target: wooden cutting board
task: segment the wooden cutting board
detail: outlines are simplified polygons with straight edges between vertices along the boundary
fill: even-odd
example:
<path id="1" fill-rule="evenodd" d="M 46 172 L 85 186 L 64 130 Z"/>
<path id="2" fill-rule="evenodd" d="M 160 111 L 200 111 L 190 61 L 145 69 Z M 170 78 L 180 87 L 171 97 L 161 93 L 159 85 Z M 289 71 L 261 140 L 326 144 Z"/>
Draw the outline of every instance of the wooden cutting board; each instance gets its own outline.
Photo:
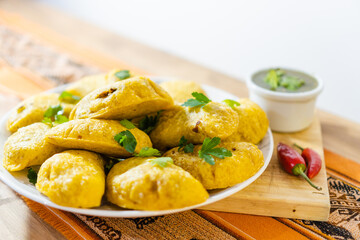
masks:
<path id="1" fill-rule="evenodd" d="M 301 219 L 323 221 L 328 220 L 330 208 L 330 204 L 323 150 L 320 122 L 316 116 L 310 127 L 300 132 L 289 134 L 279 133 L 273 132 L 274 140 L 274 152 L 269 165 L 263 174 L 253 183 L 243 190 L 225 199 L 204 207 L 201 209 L 228 212 L 244 213 L 250 214 Z M 313 188 L 302 178 L 288 174 L 283 170 L 279 164 L 276 153 L 276 145 L 280 142 L 290 145 L 296 143 L 304 147 L 310 147 L 317 151 L 321 156 L 323 161 L 321 170 L 317 176 L 312 179 L 315 184 L 322 187 L 322 191 L 318 191 Z"/>

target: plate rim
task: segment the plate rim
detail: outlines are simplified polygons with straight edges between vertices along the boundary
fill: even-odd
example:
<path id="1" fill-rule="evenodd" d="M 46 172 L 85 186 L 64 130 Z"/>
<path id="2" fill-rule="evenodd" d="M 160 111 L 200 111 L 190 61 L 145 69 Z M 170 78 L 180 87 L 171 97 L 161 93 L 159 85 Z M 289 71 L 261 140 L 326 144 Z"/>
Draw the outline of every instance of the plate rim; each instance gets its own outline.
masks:
<path id="1" fill-rule="evenodd" d="M 0 171 L 6 171 L 14 179 L 8 178 L 0 173 L 0 180 L 2 181 L 16 192 L 34 201 L 42 204 L 47 207 L 51 207 L 69 212 L 88 215 L 106 217 L 134 218 L 141 217 L 149 217 L 165 215 L 199 208 L 213 203 L 226 198 L 240 191 L 248 186 L 261 176 L 268 166 L 272 157 L 274 144 L 273 136 L 270 128 L 269 127 L 264 138 L 268 138 L 269 142 L 268 149 L 269 147 L 269 154 L 264 157 L 264 164 L 253 176 L 246 180 L 233 186 L 227 188 L 223 190 L 217 190 L 221 192 L 215 196 L 209 197 L 205 202 L 198 204 L 178 209 L 162 210 L 149 211 L 143 210 L 135 210 L 129 209 L 121 210 L 89 208 L 77 208 L 62 206 L 54 203 L 46 196 L 42 194 L 42 198 L 29 191 L 23 186 L 20 184 L 24 184 L 15 177 L 2 166 L 3 159 L 1 158 Z M 211 91 L 218 91 L 222 92 L 230 98 L 236 99 L 240 98 L 224 90 L 205 84 L 201 84 L 202 87 Z M 13 106 L 0 120 L 0 129 L 5 126 L 10 114 L 16 106 Z M 60 85 L 44 92 L 53 92 L 55 93 L 63 91 L 69 84 Z M 164 77 L 153 77 L 152 75 L 151 79 L 156 82 L 168 81 L 176 78 Z M 1 157 L 3 156 L 3 152 L 1 152 Z M 0 149 L 4 149 L 2 145 Z"/>

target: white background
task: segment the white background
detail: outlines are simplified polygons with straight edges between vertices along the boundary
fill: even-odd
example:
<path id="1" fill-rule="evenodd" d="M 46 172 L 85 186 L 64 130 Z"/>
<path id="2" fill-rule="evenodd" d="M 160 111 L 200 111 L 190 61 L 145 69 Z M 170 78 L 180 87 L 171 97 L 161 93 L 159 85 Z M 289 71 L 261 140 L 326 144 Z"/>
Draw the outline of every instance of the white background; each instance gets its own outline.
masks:
<path id="1" fill-rule="evenodd" d="M 303 0 L 299 1 L 283 0 L 277 0 L 267 1 L 263 0 L 247 1 L 225 0 L 221 1 L 189 0 L 176 1 L 156 0 L 133 0 L 129 1 L 103 0 L 36 0 L 65 11 L 82 19 L 130 38 L 233 76 L 243 80 L 249 73 L 260 68 L 268 66 L 287 66 L 318 74 L 325 81 L 325 89 L 319 98 L 318 106 L 323 109 L 342 116 L 360 123 L 360 1 L 356 0 L 333 1 L 329 0 Z"/>

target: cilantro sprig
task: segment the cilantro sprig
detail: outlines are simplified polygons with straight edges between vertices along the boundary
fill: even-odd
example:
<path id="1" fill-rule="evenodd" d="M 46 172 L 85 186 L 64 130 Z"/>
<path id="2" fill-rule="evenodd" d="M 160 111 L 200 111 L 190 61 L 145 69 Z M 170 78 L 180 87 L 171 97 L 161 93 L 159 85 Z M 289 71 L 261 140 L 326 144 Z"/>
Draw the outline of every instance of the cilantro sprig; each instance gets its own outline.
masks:
<path id="1" fill-rule="evenodd" d="M 157 156 L 161 156 L 161 152 L 158 150 L 154 148 L 148 147 L 143 147 L 140 151 L 139 153 L 135 153 L 134 156 L 139 157 L 144 157 Z"/>
<path id="2" fill-rule="evenodd" d="M 198 156 L 203 159 L 208 163 L 213 166 L 215 163 L 214 157 L 221 158 L 219 159 L 223 159 L 226 157 L 231 157 L 232 155 L 231 151 L 230 151 L 225 148 L 219 147 L 221 148 L 214 148 L 219 144 L 220 144 L 221 139 L 219 137 L 215 137 L 211 139 L 209 138 L 205 138 L 201 150 L 198 151 Z"/>
<path id="3" fill-rule="evenodd" d="M 131 152 L 129 153 L 134 153 L 137 143 L 137 142 L 133 134 L 128 130 L 127 130 L 119 133 L 114 136 L 115 141 L 117 141 L 118 142 L 120 146 L 124 147 L 126 151 Z"/>
<path id="4" fill-rule="evenodd" d="M 194 97 L 193 99 L 189 99 L 184 103 L 180 106 L 191 107 L 203 107 L 210 102 L 212 101 L 203 94 L 198 92 L 193 92 L 192 95 Z"/>
<path id="5" fill-rule="evenodd" d="M 305 84 L 305 81 L 302 79 L 296 77 L 290 76 L 284 76 L 280 82 L 280 86 L 284 87 L 289 90 L 292 91 L 294 91 L 301 87 L 301 86 Z"/>
<path id="6" fill-rule="evenodd" d="M 171 157 L 161 157 L 159 158 L 149 159 L 148 161 L 154 165 L 157 165 L 162 168 L 166 167 L 170 164 L 173 164 L 173 161 Z"/>
<path id="7" fill-rule="evenodd" d="M 60 101 L 68 103 L 72 103 L 73 104 L 78 102 L 79 100 L 80 102 L 81 97 L 74 95 L 67 91 L 64 91 L 60 94 L 59 99 Z"/>
<path id="8" fill-rule="evenodd" d="M 123 80 L 129 78 L 131 76 L 129 70 L 123 70 L 119 71 L 114 74 L 119 80 Z"/>
<path id="9" fill-rule="evenodd" d="M 57 105 L 55 106 L 51 106 L 45 111 L 43 120 L 41 121 L 46 124 L 47 124 L 51 127 L 53 127 L 55 125 L 61 124 L 65 122 L 69 121 L 67 117 L 63 115 L 64 111 L 62 106 L 61 105 Z"/>
<path id="10" fill-rule="evenodd" d="M 186 153 L 192 153 L 194 149 L 194 145 L 191 143 L 189 143 L 187 139 L 183 136 L 182 136 L 179 142 L 178 152 L 179 151 L 183 150 Z"/>
<path id="11" fill-rule="evenodd" d="M 138 128 L 148 134 L 155 128 L 156 124 L 158 121 L 160 117 L 160 115 L 162 111 L 158 111 L 160 112 L 157 112 L 156 116 L 146 116 L 142 119 L 139 121 Z"/>
<path id="12" fill-rule="evenodd" d="M 280 87 L 283 87 L 287 89 L 287 90 L 294 91 L 301 87 L 301 86 L 305 84 L 304 80 L 294 76 L 290 76 L 286 75 L 284 71 L 280 69 L 273 69 L 269 70 L 264 80 L 270 87 L 271 90 L 275 90 Z"/>
<path id="13" fill-rule="evenodd" d="M 37 170 L 36 172 L 33 168 L 29 168 L 28 171 L 27 175 L 29 182 L 33 184 L 34 186 L 37 182 L 37 173 L 38 175 Z"/>
<path id="14" fill-rule="evenodd" d="M 120 121 L 120 124 L 128 129 L 134 129 L 135 127 L 135 125 L 133 123 L 126 119 L 124 119 Z"/>
<path id="15" fill-rule="evenodd" d="M 240 104 L 240 103 L 234 100 L 228 99 L 222 101 L 229 106 L 229 107 L 234 108 L 241 105 Z"/>

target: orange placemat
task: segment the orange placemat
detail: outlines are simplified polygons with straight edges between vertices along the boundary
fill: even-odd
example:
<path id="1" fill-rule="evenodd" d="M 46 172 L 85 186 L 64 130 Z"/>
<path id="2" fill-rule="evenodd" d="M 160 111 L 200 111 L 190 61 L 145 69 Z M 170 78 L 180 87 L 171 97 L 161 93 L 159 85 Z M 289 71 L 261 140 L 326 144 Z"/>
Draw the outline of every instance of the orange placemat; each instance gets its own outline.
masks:
<path id="1" fill-rule="evenodd" d="M 198 210 L 158 217 L 128 219 L 96 217 L 69 213 L 45 206 L 23 197 L 28 206 L 42 218 L 69 239 L 131 239 L 135 238 L 144 239 L 230 239 L 234 238 L 251 239 L 321 239 L 325 238 L 348 239 L 360 239 L 360 191 L 360 165 L 352 161 L 325 150 L 325 157 L 327 165 L 328 180 L 331 202 L 331 214 L 328 222 L 321 222 L 247 215 L 241 214 L 214 212 Z M 29 24 L 24 22 L 19 18 L 12 19 L 0 12 L 0 39 L 0 93 L 11 94 L 22 99 L 57 85 L 73 81 L 85 75 L 99 72 L 100 68 L 105 69 L 116 63 L 108 59 L 99 68 L 95 67 L 96 61 L 88 63 L 81 58 L 76 58 L 59 47 L 59 42 L 54 42 L 55 48 L 33 36 L 25 33 L 23 28 Z M 117 61 L 116 66 L 121 67 L 128 67 Z M 52 40 L 47 34 L 47 41 Z"/>

